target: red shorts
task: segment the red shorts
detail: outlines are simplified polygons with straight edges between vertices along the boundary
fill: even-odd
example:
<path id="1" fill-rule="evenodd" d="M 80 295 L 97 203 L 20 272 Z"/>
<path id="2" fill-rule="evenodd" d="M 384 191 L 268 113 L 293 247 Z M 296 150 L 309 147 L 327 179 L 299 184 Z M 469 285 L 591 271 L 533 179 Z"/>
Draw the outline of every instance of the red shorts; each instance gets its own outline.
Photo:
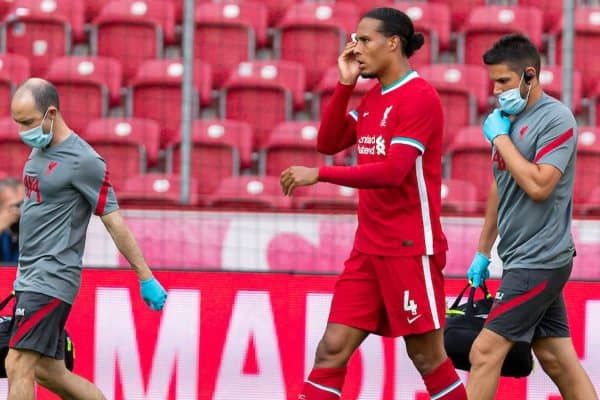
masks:
<path id="1" fill-rule="evenodd" d="M 353 250 L 345 264 L 345 268 L 336 283 L 328 322 L 342 324 L 384 336 L 393 337 L 424 333 L 444 327 L 446 304 L 444 289 L 444 278 L 442 273 L 446 260 L 446 253 L 442 252 L 431 256 L 420 256 L 394 257 L 369 255 Z"/>

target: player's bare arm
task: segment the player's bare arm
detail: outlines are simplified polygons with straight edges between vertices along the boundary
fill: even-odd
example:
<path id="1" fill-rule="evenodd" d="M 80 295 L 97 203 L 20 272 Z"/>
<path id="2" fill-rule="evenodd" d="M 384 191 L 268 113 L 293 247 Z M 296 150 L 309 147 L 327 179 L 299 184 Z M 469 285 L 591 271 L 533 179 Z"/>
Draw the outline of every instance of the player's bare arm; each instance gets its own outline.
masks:
<path id="1" fill-rule="evenodd" d="M 494 144 L 502 157 L 508 170 L 522 190 L 534 201 L 544 201 L 552 192 L 556 186 L 561 176 L 561 172 L 554 166 L 547 164 L 536 164 L 525 159 L 507 135 L 501 135 L 494 140 Z"/>
<path id="2" fill-rule="evenodd" d="M 141 251 L 135 239 L 126 224 L 120 212 L 117 210 L 100 217 L 107 230 L 111 236 L 115 244 L 121 253 L 127 260 L 138 276 L 139 280 L 144 281 L 152 278 L 152 272 L 145 261 Z"/>
<path id="3" fill-rule="evenodd" d="M 496 182 L 494 181 L 491 185 L 486 205 L 485 216 L 484 223 L 480 235 L 478 247 L 478 251 L 490 258 L 492 247 L 498 235 L 497 222 L 497 212 L 499 200 Z"/>
<path id="4" fill-rule="evenodd" d="M 311 168 L 300 166 L 293 166 L 288 168 L 281 173 L 280 180 L 282 191 L 285 196 L 291 196 L 296 187 L 301 186 L 305 186 L 314 184 L 318 182 L 319 170 L 318 168 Z"/>

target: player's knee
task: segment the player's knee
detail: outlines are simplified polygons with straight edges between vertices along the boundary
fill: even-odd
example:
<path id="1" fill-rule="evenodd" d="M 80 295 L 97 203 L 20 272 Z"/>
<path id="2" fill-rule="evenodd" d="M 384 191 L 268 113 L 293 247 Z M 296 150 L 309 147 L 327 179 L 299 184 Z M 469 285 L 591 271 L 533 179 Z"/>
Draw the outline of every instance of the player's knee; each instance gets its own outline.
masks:
<path id="1" fill-rule="evenodd" d="M 37 365 L 34 371 L 34 378 L 37 383 L 45 387 L 48 387 L 52 385 L 53 379 L 52 373 L 43 365 Z"/>
<path id="2" fill-rule="evenodd" d="M 322 363 L 325 362 L 343 365 L 349 356 L 347 349 L 347 341 L 343 338 L 345 336 L 327 332 L 321 340 L 317 348 L 316 358 L 318 363 Z"/>
<path id="3" fill-rule="evenodd" d="M 5 359 L 5 369 L 9 380 L 14 381 L 18 379 L 24 379 L 31 378 L 31 374 L 24 368 L 22 355 L 20 353 L 10 351 Z"/>
<path id="4" fill-rule="evenodd" d="M 564 371 L 564 367 L 560 359 L 552 352 L 546 349 L 535 348 L 535 355 L 543 369 L 549 377 L 553 378 L 561 375 Z"/>
<path id="5" fill-rule="evenodd" d="M 474 367 L 492 363 L 494 362 L 494 349 L 486 343 L 478 338 L 473 342 L 469 355 L 469 359 L 472 366 Z"/>

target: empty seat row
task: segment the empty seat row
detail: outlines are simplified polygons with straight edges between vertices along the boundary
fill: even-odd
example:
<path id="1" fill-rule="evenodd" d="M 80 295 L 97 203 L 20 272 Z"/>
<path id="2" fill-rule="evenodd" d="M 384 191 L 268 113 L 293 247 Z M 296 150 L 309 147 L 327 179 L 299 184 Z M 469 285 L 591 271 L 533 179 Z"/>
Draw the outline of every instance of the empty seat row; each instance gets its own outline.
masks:
<path id="1" fill-rule="evenodd" d="M 105 3 L 91 25 L 90 38 L 91 55 L 117 58 L 121 63 L 123 81 L 128 83 L 144 60 L 164 57 L 164 47 L 175 42 L 175 8 L 172 2 L 156 0 L 113 0 Z M 273 30 L 272 46 L 273 54 L 276 59 L 298 62 L 305 67 L 307 89 L 313 90 L 326 68 L 334 64 L 349 35 L 355 28 L 360 15 L 358 6 L 348 2 L 326 4 L 312 3 L 289 4 Z M 268 45 L 269 6 L 262 2 L 241 2 L 232 3 L 197 3 L 194 46 L 196 58 L 215 66 L 213 73 L 214 86 L 222 85 L 229 71 L 243 61 L 254 60 L 257 50 Z M 30 59 L 33 75 L 44 76 L 47 67 L 54 58 L 71 54 L 72 39 L 82 35 L 85 9 L 81 2 L 70 0 L 16 0 L 1 26 L 5 38 L 3 51 L 21 54 Z M 544 17 L 541 10 L 529 5 L 509 6 L 490 5 L 475 7 L 471 10 L 463 26 L 458 31 L 458 59 L 468 64 L 482 65 L 481 55 L 500 35 L 514 31 L 517 25 L 542 49 L 546 47 L 543 38 Z M 446 3 L 399 2 L 392 5 L 406 12 L 414 20 L 416 28 L 427 35 L 425 46 L 412 59 L 414 66 L 437 62 L 439 53 L 451 47 L 451 7 Z M 589 50 L 596 47 L 599 35 L 596 31 L 595 17 L 600 9 L 579 7 L 576 12 L 576 58 L 580 61 L 594 60 L 594 52 Z M 593 63 L 582 68 L 583 78 L 597 79 L 600 75 L 598 67 Z M 560 48 L 561 24 L 554 24 L 552 36 L 559 40 L 558 47 L 551 45 L 552 49 Z M 555 60 L 552 52 L 550 63 Z"/>
<path id="2" fill-rule="evenodd" d="M 50 66 L 47 76 L 58 88 L 61 99 L 61 109 L 70 126 L 81 133 L 91 119 L 108 116 L 110 107 L 121 105 L 122 94 L 126 92 L 125 115 L 137 118 L 149 118 L 158 122 L 160 129 L 160 147 L 165 149 L 168 143 L 178 138 L 181 118 L 183 64 L 178 60 L 148 60 L 142 63 L 127 87 L 122 87 L 119 76 L 120 64 L 116 59 L 100 57 L 72 57 L 57 58 Z M 256 151 L 265 144 L 272 129 L 280 122 L 294 119 L 297 112 L 306 109 L 305 72 L 300 64 L 286 61 L 241 62 L 227 79 L 219 93 L 218 114 L 220 118 L 249 122 L 254 132 L 252 148 Z M 448 147 L 461 127 L 475 124 L 491 109 L 491 86 L 486 67 L 475 65 L 453 64 L 425 65 L 418 69 L 421 76 L 433 84 L 439 92 L 445 111 L 445 146 Z M 28 61 L 19 55 L 0 55 L 0 91 L 6 95 L 0 98 L 0 115 L 9 115 L 10 94 L 15 85 L 27 77 Z M 192 109 L 196 118 L 200 110 L 213 104 L 213 92 L 211 88 L 211 66 L 196 60 L 193 73 L 194 97 Z M 313 119 L 319 119 L 338 82 L 338 68 L 332 65 L 325 73 L 311 94 Z M 545 91 L 556 98 L 562 95 L 562 66 L 543 66 L 540 79 Z M 582 110 L 582 76 L 576 70 L 572 87 L 573 110 L 577 113 Z M 363 95 L 375 85 L 376 81 L 359 79 L 348 107 L 355 107 Z M 596 107 L 600 113 L 600 102 L 595 102 Z M 593 96 L 598 97 L 599 84 Z"/>

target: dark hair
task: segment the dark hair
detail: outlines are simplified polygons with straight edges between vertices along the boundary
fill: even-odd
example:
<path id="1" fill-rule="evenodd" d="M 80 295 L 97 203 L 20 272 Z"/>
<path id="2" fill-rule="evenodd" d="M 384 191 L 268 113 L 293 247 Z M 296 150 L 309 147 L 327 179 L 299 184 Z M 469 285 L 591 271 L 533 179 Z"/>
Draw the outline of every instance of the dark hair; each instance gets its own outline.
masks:
<path id="1" fill-rule="evenodd" d="M 41 84 L 36 84 L 31 86 L 30 90 L 35 101 L 36 107 L 43 115 L 50 106 L 55 106 L 59 111 L 59 98 L 58 93 L 56 88 L 51 82 L 45 82 Z"/>
<path id="2" fill-rule="evenodd" d="M 382 7 L 373 9 L 364 14 L 361 18 L 370 18 L 380 20 L 381 22 L 379 31 L 386 37 L 399 36 L 401 40 L 403 54 L 407 57 L 409 57 L 424 44 L 424 35 L 420 32 L 415 33 L 413 24 L 410 18 L 403 12 L 394 8 Z"/>
<path id="3" fill-rule="evenodd" d="M 486 65 L 506 64 L 510 69 L 519 74 L 524 73 L 525 69 L 532 66 L 536 69 L 536 76 L 539 77 L 541 63 L 539 51 L 533 43 L 525 36 L 519 33 L 515 33 L 504 36 L 494 43 L 492 47 L 485 52 L 483 56 L 483 60 Z"/>
<path id="4" fill-rule="evenodd" d="M 36 78 L 30 78 L 18 87 L 15 92 L 22 90 L 26 90 L 30 92 L 34 100 L 36 109 L 43 114 L 47 111 L 50 106 L 55 106 L 60 111 L 59 102 L 59 96 L 56 87 L 50 82 Z"/>

